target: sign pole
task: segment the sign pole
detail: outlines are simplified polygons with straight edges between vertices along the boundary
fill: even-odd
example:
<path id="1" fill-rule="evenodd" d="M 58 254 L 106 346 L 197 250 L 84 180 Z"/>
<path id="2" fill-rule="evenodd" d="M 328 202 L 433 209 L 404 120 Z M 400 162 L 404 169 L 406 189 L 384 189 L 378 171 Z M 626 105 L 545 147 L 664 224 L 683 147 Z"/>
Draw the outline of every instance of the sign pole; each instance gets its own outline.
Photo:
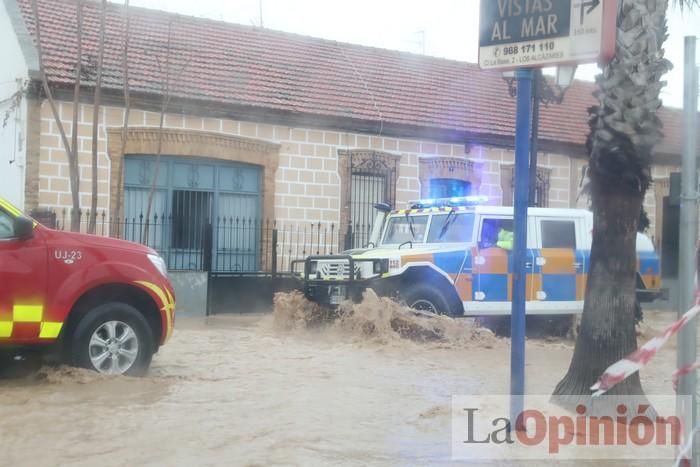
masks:
<path id="1" fill-rule="evenodd" d="M 527 224 L 530 147 L 532 115 L 532 86 L 535 69 L 552 65 L 594 63 L 607 64 L 615 54 L 616 36 L 617 0 L 555 0 L 543 2 L 528 2 L 528 7 L 519 8 L 517 2 L 505 2 L 490 0 L 480 0 L 479 47 L 479 65 L 481 69 L 498 70 L 514 70 L 517 83 L 517 109 L 515 139 L 514 242 L 512 256 L 512 273 L 510 417 L 510 429 L 521 430 L 518 418 L 524 407 L 525 375 L 526 277 L 528 267 L 533 268 L 534 264 L 527 265 Z M 534 153 L 532 168 L 536 176 L 536 153 Z"/>
<path id="2" fill-rule="evenodd" d="M 533 100 L 532 119 L 532 130 L 530 154 L 529 181 L 529 206 L 536 207 L 537 178 L 539 121 L 539 114 L 541 94 L 541 81 L 543 77 L 541 69 L 534 70 L 532 85 Z"/>
<path id="3" fill-rule="evenodd" d="M 679 251 L 680 251 L 679 271 L 680 301 L 679 317 L 695 303 L 696 245 L 698 233 L 697 136 L 698 79 L 696 63 L 696 37 L 686 35 L 685 40 L 684 136 L 684 146 L 682 166 Z M 684 435 L 687 440 L 697 424 L 696 391 L 697 378 L 694 371 L 680 378 L 678 395 L 683 397 L 679 399 L 678 414 L 684 422 Z M 697 357 L 697 319 L 679 331 L 677 358 L 678 368 L 683 368 L 694 363 Z M 689 464 L 694 467 L 699 466 L 697 444 L 693 442 L 694 449 Z"/>
<path id="4" fill-rule="evenodd" d="M 525 306 L 527 247 L 527 216 L 529 192 L 528 187 L 531 126 L 533 69 L 527 68 L 516 70 L 515 75 L 517 82 L 517 99 L 515 149 L 514 231 L 512 293 L 511 328 L 511 394 L 510 411 L 511 429 L 520 430 L 524 428 L 518 422 L 518 416 L 522 413 L 524 405 L 525 377 L 525 345 L 526 311 Z"/>

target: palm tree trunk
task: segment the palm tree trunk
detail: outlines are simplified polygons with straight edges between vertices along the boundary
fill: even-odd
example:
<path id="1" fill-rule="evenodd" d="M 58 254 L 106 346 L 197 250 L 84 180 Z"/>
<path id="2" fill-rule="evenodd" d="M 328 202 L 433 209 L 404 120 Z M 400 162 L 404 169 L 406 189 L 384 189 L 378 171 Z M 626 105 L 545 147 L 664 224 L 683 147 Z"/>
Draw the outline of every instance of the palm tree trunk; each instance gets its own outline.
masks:
<path id="1" fill-rule="evenodd" d="M 662 138 L 661 122 L 656 113 L 661 104 L 659 97 L 663 84 L 661 77 L 671 66 L 663 56 L 662 45 L 666 38 L 666 12 L 669 0 L 619 0 L 618 7 L 616 56 L 597 79 L 598 89 L 595 94 L 601 104 L 590 109 L 590 132 L 587 143 L 590 158 L 589 171 L 589 187 L 594 215 L 594 224 L 590 266 L 581 326 L 569 370 L 554 390 L 553 401 L 566 408 L 573 409 L 579 402 L 590 404 L 588 414 L 604 414 L 613 412 L 618 395 L 635 395 L 637 399 L 644 400 L 639 374 L 635 374 L 615 387 L 604 397 L 591 401 L 591 387 L 608 366 L 635 350 L 637 346 L 635 328 L 636 235 L 645 193 L 651 184 L 651 166 L 654 147 Z"/>
<path id="2" fill-rule="evenodd" d="M 623 194 L 600 193 L 593 194 L 594 224 L 592 253 L 582 321 L 573 357 L 568 372 L 554 390 L 554 400 L 564 407 L 573 408 L 579 403 L 585 403 L 590 407 L 590 388 L 609 365 L 634 351 L 637 346 L 635 330 L 634 307 L 635 303 L 636 245 L 637 225 L 643 197 Z M 643 395 L 638 373 L 614 387 L 609 395 Z M 597 404 L 600 413 L 610 413 L 616 404 L 613 400 L 609 405 L 600 400 Z"/>

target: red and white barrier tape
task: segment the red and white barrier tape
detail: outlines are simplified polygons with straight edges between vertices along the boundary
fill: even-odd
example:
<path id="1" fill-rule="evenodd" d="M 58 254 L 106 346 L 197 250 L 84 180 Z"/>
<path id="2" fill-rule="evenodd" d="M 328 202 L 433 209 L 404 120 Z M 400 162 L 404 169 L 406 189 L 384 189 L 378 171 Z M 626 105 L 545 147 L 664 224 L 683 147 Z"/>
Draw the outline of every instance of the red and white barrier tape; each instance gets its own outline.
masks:
<path id="1" fill-rule="evenodd" d="M 696 427 L 691 433 L 687 440 L 683 444 L 680 450 L 675 462 L 674 467 L 685 467 L 689 465 L 690 457 L 692 453 L 693 441 L 696 435 L 700 429 L 700 427 Z"/>
<path id="2" fill-rule="evenodd" d="M 680 319 L 666 327 L 662 333 L 649 341 L 633 353 L 608 367 L 598 380 L 591 388 L 594 397 L 600 396 L 625 379 L 636 372 L 647 364 L 666 343 L 666 342 L 690 321 L 700 313 L 700 299 L 697 299 L 694 307 L 687 311 Z M 693 370 L 693 368 L 683 368 L 675 371 L 679 372 L 678 377 Z M 688 370 L 686 373 L 681 372 Z"/>
<path id="3" fill-rule="evenodd" d="M 600 396 L 625 379 L 643 367 L 652 359 L 671 337 L 678 333 L 685 325 L 700 313 L 700 295 L 697 296 L 695 306 L 689 310 L 678 320 L 666 327 L 662 332 L 630 355 L 608 367 L 598 380 L 590 389 L 594 391 L 593 397 Z M 696 427 L 684 444 L 676 460 L 675 467 L 688 465 L 694 439 L 700 427 Z M 700 361 L 675 370 L 672 375 L 674 391 L 677 391 L 679 379 L 700 367 Z"/>
<path id="4" fill-rule="evenodd" d="M 696 361 L 695 363 L 689 365 L 675 370 L 672 375 L 672 380 L 674 392 L 677 392 L 680 377 L 684 376 L 699 368 L 700 368 L 700 361 Z"/>

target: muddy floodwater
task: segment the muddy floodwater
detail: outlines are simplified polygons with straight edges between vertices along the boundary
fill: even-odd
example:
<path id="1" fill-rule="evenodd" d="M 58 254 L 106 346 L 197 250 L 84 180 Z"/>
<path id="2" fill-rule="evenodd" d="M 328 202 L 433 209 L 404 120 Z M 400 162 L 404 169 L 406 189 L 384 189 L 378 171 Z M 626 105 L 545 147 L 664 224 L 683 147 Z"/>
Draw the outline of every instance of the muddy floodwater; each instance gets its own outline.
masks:
<path id="1" fill-rule="evenodd" d="M 509 387 L 509 342 L 476 329 L 468 320 L 427 325 L 440 339 L 434 339 L 418 330 L 414 341 L 391 329 L 385 307 L 379 302 L 367 304 L 357 319 L 309 329 L 309 317 L 292 299 L 274 314 L 212 317 L 199 320 L 179 320 L 172 341 L 155 356 L 150 374 L 145 379 L 102 377 L 90 372 L 67 368 L 49 368 L 0 379 L 0 464 L 9 466 L 240 465 L 450 465 L 450 410 L 452 394 L 505 394 Z M 548 394 L 566 371 L 574 342 L 559 338 L 527 340 L 527 393 Z M 670 394 L 670 372 L 675 356 L 675 342 L 642 375 L 647 392 Z M 477 462 L 457 465 L 545 465 L 541 462 Z M 657 314 L 646 320 L 659 325 L 673 318 L 671 314 Z M 608 463 L 596 462 L 589 465 L 635 465 L 628 462 Z"/>

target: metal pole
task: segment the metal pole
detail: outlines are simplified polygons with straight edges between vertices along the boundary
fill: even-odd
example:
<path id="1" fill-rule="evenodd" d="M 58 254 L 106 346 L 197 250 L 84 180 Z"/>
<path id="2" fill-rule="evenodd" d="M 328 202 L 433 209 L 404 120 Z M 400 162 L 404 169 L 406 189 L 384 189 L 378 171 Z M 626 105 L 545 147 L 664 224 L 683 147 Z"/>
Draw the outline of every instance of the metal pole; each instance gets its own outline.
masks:
<path id="1" fill-rule="evenodd" d="M 688 35 L 685 39 L 685 78 L 684 101 L 684 145 L 681 180 L 680 233 L 679 249 L 680 255 L 679 267 L 680 305 L 679 316 L 694 305 L 694 280 L 696 269 L 695 259 L 696 255 L 695 248 L 698 237 L 697 158 L 697 122 L 698 90 L 696 61 L 696 38 Z M 697 423 L 696 394 L 696 373 L 692 372 L 680 379 L 678 395 L 682 397 L 678 404 L 678 413 L 684 422 L 685 440 Z M 678 367 L 682 368 L 695 362 L 696 358 L 697 322 L 693 320 L 679 332 L 677 360 Z M 691 462 L 692 466 L 698 466 L 697 446 L 695 442 Z"/>
<path id="2" fill-rule="evenodd" d="M 538 140 L 539 124 L 540 94 L 543 76 L 541 70 L 537 68 L 534 72 L 532 84 L 533 93 L 532 126 L 532 133 L 530 155 L 529 180 L 529 206 L 534 207 L 536 201 L 537 179 Z"/>
<path id="3" fill-rule="evenodd" d="M 518 430 L 523 429 L 517 421 L 524 408 L 525 370 L 525 312 L 527 232 L 528 184 L 528 166 L 530 149 L 533 69 L 516 70 L 517 88 L 516 133 L 515 140 L 515 179 L 513 272 L 511 324 L 511 393 L 510 412 L 511 428 Z"/>

